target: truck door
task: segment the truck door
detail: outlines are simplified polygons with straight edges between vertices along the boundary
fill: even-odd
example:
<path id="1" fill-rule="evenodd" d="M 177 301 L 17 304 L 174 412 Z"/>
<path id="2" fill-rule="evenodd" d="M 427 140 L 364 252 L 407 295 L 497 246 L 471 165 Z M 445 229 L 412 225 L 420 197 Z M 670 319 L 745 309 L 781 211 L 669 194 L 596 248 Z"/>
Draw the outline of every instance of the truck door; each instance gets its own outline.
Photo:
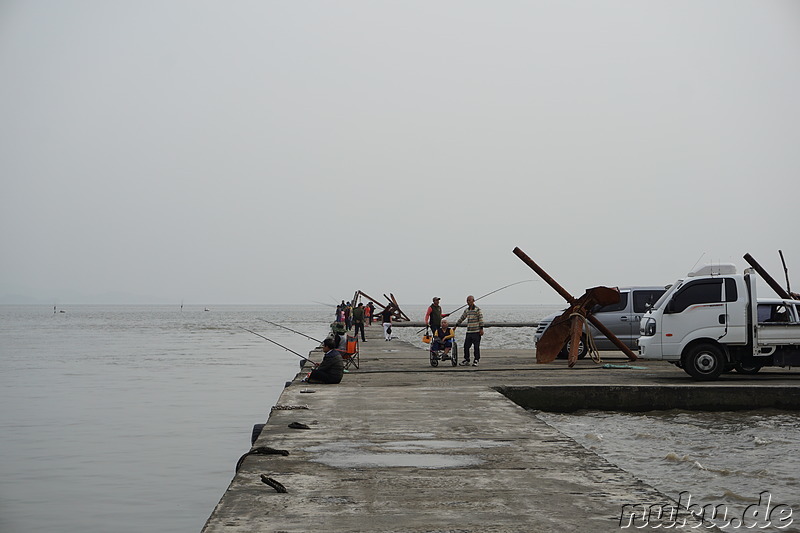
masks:
<path id="1" fill-rule="evenodd" d="M 681 349 L 687 342 L 697 338 L 707 338 L 718 339 L 726 333 L 726 306 L 723 300 L 723 280 L 718 278 L 684 282 L 683 286 L 675 293 L 667 304 L 662 319 L 661 337 L 662 345 L 662 353 L 666 356 L 675 356 L 680 355 Z"/>
<path id="2" fill-rule="evenodd" d="M 727 329 L 724 337 L 720 340 L 727 344 L 746 344 L 748 340 L 748 334 L 747 327 L 748 319 L 747 315 L 748 307 L 746 304 L 747 298 L 746 288 L 743 286 L 741 292 L 738 287 L 736 279 L 732 278 L 724 278 L 724 297 L 726 313 L 726 321 Z"/>

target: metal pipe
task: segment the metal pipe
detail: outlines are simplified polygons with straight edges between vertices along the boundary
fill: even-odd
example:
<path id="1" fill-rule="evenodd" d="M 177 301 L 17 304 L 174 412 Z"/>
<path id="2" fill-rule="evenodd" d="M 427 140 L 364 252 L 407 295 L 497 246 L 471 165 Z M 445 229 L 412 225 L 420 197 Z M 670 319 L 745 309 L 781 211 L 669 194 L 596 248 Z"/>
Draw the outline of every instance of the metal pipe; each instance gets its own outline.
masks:
<path id="1" fill-rule="evenodd" d="M 592 314 L 587 314 L 586 318 L 609 340 L 628 357 L 630 361 L 634 361 L 638 359 L 638 355 L 629 348 L 623 343 L 598 319 Z"/>
<path id="2" fill-rule="evenodd" d="M 531 268 L 546 282 L 562 296 L 571 305 L 575 305 L 578 301 L 562 287 L 529 257 L 520 249 L 517 247 L 512 251 L 517 256 Z M 586 313 L 586 318 L 633 362 L 639 357 L 623 343 L 603 324 L 592 313 Z"/>
<path id="3" fill-rule="evenodd" d="M 576 299 L 562 287 L 550 276 L 519 248 L 515 246 L 513 253 L 517 256 L 532 269 L 547 283 L 566 300 L 569 304 L 573 305 L 576 303 Z"/>
<path id="4" fill-rule="evenodd" d="M 384 308 L 387 307 L 382 304 L 376 299 L 359 290 L 358 292 L 376 305 L 380 307 L 386 309 Z"/>
<path id="5" fill-rule="evenodd" d="M 788 274 L 788 270 L 784 256 L 782 250 L 779 250 L 779 254 L 781 259 L 785 275 L 787 292 L 792 293 L 790 285 L 790 282 Z"/>
<path id="6" fill-rule="evenodd" d="M 784 299 L 792 299 L 792 296 L 773 278 L 763 268 L 748 252 L 743 257 L 758 273 L 776 293 L 779 296 Z"/>

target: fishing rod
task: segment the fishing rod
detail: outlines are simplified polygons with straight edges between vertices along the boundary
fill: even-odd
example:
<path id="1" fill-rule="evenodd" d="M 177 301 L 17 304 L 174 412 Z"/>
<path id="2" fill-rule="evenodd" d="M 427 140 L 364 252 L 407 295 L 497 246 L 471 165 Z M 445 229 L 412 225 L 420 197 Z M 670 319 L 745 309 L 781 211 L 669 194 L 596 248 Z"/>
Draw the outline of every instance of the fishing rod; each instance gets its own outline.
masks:
<path id="1" fill-rule="evenodd" d="M 494 290 L 475 299 L 477 301 L 485 297 L 515 285 L 521 284 L 522 283 L 535 281 L 531 279 L 523 280 L 509 284 L 498 289 Z M 468 305 L 466 303 L 460 307 L 454 310 L 446 315 L 451 315 L 462 309 Z M 427 325 L 426 328 L 421 329 L 418 333 L 427 329 Z"/>
<path id="2" fill-rule="evenodd" d="M 305 337 L 309 339 L 319 343 L 322 344 L 322 341 L 319 340 L 300 332 L 287 327 L 267 320 L 262 318 L 258 318 L 258 319 L 270 324 L 280 327 L 287 330 Z"/>
<path id="3" fill-rule="evenodd" d="M 791 295 L 790 281 L 789 283 L 788 269 L 784 257 L 782 250 L 779 250 L 779 254 L 782 262 L 785 275 L 787 290 Z"/>
<path id="4" fill-rule="evenodd" d="M 277 342 L 264 336 L 249 329 L 239 326 L 240 328 L 266 340 L 282 348 L 315 365 L 315 366 L 319 366 L 319 364 L 289 348 L 288 348 Z"/>

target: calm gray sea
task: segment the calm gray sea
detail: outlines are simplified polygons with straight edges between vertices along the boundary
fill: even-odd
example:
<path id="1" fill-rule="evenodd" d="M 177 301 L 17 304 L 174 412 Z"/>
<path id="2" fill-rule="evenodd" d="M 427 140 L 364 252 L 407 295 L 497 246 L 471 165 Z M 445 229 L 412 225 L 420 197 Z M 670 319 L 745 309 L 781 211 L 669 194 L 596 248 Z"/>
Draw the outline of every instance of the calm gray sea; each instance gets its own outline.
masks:
<path id="1" fill-rule="evenodd" d="M 237 458 L 249 449 L 251 426 L 265 421 L 286 382 L 299 371 L 298 357 L 239 328 L 248 327 L 304 355 L 314 347 L 314 341 L 259 321 L 261 317 L 318 338 L 325 337 L 334 309 L 316 304 L 312 306 L 221 306 L 212 308 L 167 306 L 64 306 L 65 314 L 44 306 L 0 306 L 0 532 L 198 532 L 232 479 Z M 641 415 L 590 413 L 569 416 L 540 413 L 540 417 L 671 496 L 687 490 L 706 500 L 748 505 L 763 490 L 800 511 L 798 445 L 799 418 L 793 413 L 770 412 L 718 414 L 669 412 Z M 482 306 L 489 320 L 536 321 L 557 308 L 541 306 Z M 532 348 L 533 329 L 488 330 L 485 347 Z M 422 320 L 425 306 L 408 306 L 405 310 L 413 319 Z M 402 339 L 418 340 L 412 328 L 395 328 Z"/>

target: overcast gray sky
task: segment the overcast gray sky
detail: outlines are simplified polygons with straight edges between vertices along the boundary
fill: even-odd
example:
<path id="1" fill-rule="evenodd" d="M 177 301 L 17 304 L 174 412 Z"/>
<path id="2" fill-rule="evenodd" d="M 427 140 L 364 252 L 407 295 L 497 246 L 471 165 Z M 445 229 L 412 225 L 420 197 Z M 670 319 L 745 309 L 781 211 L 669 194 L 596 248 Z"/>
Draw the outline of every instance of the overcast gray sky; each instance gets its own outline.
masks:
<path id="1" fill-rule="evenodd" d="M 446 307 L 522 279 L 537 279 L 487 297 L 485 303 L 559 303 L 560 298 L 511 252 L 518 245 L 573 294 L 595 285 L 667 284 L 698 262 L 736 262 L 748 251 L 782 281 L 778 249 L 782 249 L 800 289 L 800 247 L 797 206 L 800 189 L 800 3 L 792 1 L 400 1 L 4 1 L 0 2 L 0 300 L 14 294 L 47 302 L 140 301 L 192 304 L 326 302 L 350 297 L 357 288 L 376 296 L 391 292 L 403 303 L 426 303 L 436 293 Z"/>

